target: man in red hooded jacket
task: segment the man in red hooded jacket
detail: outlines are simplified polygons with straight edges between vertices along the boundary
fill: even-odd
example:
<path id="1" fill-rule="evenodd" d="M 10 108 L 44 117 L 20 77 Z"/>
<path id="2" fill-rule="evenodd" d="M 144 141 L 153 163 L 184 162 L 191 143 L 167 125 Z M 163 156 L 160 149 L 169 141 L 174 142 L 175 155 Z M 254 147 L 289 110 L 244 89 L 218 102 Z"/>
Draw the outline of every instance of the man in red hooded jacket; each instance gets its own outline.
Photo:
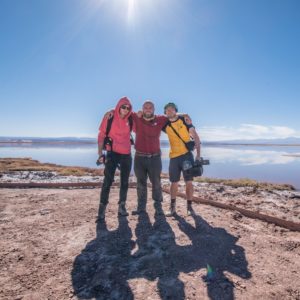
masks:
<path id="1" fill-rule="evenodd" d="M 106 135 L 107 127 L 108 123 L 108 119 L 104 117 L 102 120 L 99 130 L 98 139 L 98 146 L 99 162 L 103 162 L 102 152 L 105 138 L 111 139 L 111 149 L 105 149 L 108 150 L 105 164 L 103 185 L 101 191 L 99 208 L 97 221 L 105 218 L 105 213 L 108 202 L 110 189 L 113 182 L 116 169 L 119 165 L 120 171 L 120 182 L 119 205 L 118 214 L 126 217 L 128 214 L 126 210 L 125 203 L 126 203 L 129 179 L 132 164 L 130 135 L 131 128 L 129 120 L 132 110 L 132 106 L 129 99 L 127 97 L 123 97 L 118 102 L 114 112 L 113 119 L 107 138 Z"/>

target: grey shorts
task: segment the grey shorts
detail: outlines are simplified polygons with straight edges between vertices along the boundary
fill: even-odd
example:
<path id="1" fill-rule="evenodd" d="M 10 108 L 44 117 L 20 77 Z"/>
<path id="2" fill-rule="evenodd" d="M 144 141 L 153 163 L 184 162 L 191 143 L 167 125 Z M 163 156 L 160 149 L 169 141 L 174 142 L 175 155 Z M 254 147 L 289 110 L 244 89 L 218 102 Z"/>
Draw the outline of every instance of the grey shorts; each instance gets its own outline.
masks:
<path id="1" fill-rule="evenodd" d="M 190 152 L 189 152 L 185 154 L 174 158 L 170 158 L 169 171 L 169 178 L 171 182 L 176 182 L 180 181 L 181 172 L 183 173 L 184 181 L 191 181 L 193 180 L 193 176 L 184 172 L 184 166 L 185 164 L 189 164 L 193 165 L 194 163 L 194 158 L 192 153 Z"/>

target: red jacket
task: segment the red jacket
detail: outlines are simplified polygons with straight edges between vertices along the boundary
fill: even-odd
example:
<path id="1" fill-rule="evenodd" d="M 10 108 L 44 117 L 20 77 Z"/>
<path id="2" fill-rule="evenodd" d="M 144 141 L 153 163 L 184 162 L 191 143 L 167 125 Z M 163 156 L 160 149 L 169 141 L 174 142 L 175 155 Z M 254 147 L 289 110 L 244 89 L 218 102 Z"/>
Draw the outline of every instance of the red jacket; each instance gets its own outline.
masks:
<path id="1" fill-rule="evenodd" d="M 110 131 L 108 135 L 113 141 L 113 146 L 112 151 L 122 154 L 131 154 L 130 132 L 130 128 L 128 118 L 131 114 L 132 110 L 132 105 L 127 97 L 122 97 L 118 102 L 114 111 L 114 115 L 112 125 Z M 101 123 L 99 128 L 98 139 L 98 144 L 106 136 L 106 132 L 107 124 L 108 119 L 104 117 Z M 130 110 L 123 120 L 119 113 L 121 104 L 122 106 L 123 104 L 130 105 Z"/>

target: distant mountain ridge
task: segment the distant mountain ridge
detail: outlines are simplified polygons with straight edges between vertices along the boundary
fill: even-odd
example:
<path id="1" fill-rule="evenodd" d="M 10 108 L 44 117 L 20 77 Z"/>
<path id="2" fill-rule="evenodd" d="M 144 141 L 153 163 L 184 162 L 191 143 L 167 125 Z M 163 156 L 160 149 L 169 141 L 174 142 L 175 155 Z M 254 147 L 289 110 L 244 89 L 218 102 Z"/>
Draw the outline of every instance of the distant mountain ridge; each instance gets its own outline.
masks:
<path id="1" fill-rule="evenodd" d="M 67 143 L 81 143 L 92 144 L 97 143 L 97 138 L 81 137 L 21 137 L 0 137 L 0 143 L 62 143 L 60 144 Z M 264 139 L 244 140 L 238 139 L 240 140 L 233 140 L 211 141 L 202 141 L 203 144 L 210 145 L 300 145 L 300 138 L 296 137 L 288 137 L 290 138 L 276 139 Z M 165 146 L 169 146 L 168 140 L 161 140 L 161 145 Z"/>
<path id="2" fill-rule="evenodd" d="M 76 137 L 0 137 L 0 142 L 5 143 L 3 142 L 10 143 L 97 143 L 97 139 L 96 138 Z"/>

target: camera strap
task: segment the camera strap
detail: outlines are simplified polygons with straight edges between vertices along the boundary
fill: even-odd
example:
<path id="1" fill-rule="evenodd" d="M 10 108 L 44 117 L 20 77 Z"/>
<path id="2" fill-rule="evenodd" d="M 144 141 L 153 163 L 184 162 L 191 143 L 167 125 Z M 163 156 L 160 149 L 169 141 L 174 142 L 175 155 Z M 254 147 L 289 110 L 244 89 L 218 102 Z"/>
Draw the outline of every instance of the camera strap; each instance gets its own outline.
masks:
<path id="1" fill-rule="evenodd" d="M 187 142 L 185 142 L 179 134 L 172 125 L 172 124 L 169 120 L 168 122 L 169 127 L 170 126 L 173 131 L 179 138 L 184 144 L 185 146 Z"/>

